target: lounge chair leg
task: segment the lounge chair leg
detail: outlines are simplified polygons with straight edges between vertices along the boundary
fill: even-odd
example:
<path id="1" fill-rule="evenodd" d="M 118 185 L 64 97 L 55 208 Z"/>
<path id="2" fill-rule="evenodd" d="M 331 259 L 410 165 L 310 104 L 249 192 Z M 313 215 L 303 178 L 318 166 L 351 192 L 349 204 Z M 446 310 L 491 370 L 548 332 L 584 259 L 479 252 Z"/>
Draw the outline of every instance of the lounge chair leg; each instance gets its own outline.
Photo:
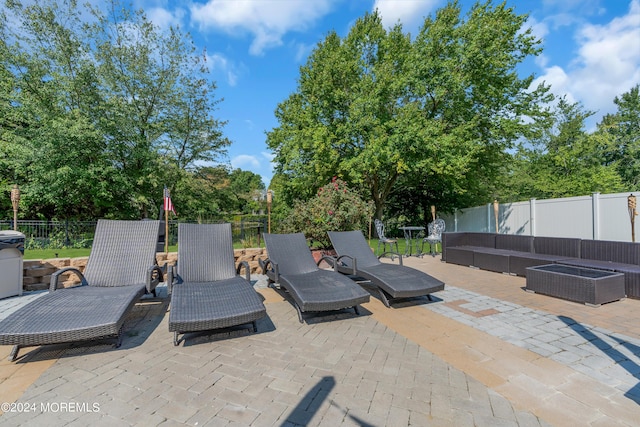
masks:
<path id="1" fill-rule="evenodd" d="M 299 321 L 300 323 L 304 323 L 303 320 L 302 313 L 299 307 L 296 304 L 296 308 L 298 315 Z"/>
<path id="2" fill-rule="evenodd" d="M 257 322 L 255 321 L 252 322 L 253 326 L 253 332 L 256 333 L 258 332 L 257 326 Z"/>
<path id="3" fill-rule="evenodd" d="M 384 305 L 388 308 L 390 308 L 390 304 L 389 301 L 386 296 L 383 290 L 379 289 L 379 294 Z"/>
<path id="4" fill-rule="evenodd" d="M 122 331 L 121 329 L 117 337 L 116 341 L 115 348 L 119 348 L 121 346 L 122 340 Z"/>
<path id="5" fill-rule="evenodd" d="M 355 306 L 353 307 L 356 314 L 357 315 L 359 316 L 360 314 L 358 306 Z"/>
<path id="6" fill-rule="evenodd" d="M 8 359 L 11 362 L 15 361 L 17 357 L 20 347 L 19 345 L 14 345 Z"/>
<path id="7" fill-rule="evenodd" d="M 178 346 L 180 341 L 178 338 L 178 332 L 176 331 L 174 331 L 174 338 L 173 340 L 174 346 Z"/>
<path id="8" fill-rule="evenodd" d="M 426 295 L 429 301 L 434 301 L 431 295 L 429 294 Z"/>

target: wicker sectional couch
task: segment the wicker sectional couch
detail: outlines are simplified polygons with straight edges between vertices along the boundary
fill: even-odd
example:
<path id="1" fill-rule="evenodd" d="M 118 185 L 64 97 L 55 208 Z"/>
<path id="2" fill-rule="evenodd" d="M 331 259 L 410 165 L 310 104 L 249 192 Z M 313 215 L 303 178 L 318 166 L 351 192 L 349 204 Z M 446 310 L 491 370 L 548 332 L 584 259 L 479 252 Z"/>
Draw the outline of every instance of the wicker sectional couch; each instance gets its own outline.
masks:
<path id="1" fill-rule="evenodd" d="M 442 234 L 442 260 L 449 263 L 471 266 L 485 270 L 525 276 L 527 267 L 555 263 L 624 273 L 627 297 L 640 298 L 640 243 L 620 242 L 571 238 L 513 235 L 471 232 L 447 232 Z"/>

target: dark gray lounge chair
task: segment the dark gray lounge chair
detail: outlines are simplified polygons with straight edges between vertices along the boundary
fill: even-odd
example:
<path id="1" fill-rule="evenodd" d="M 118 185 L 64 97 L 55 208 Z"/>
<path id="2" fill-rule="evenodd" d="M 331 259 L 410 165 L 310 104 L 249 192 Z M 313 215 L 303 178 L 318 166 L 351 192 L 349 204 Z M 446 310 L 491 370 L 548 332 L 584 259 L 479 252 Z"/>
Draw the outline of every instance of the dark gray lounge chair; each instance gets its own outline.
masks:
<path id="1" fill-rule="evenodd" d="M 155 263 L 155 253 L 159 221 L 124 221 L 98 220 L 92 249 L 84 273 L 73 267 L 63 268 L 52 275 L 49 293 L 32 301 L 0 322 L 0 345 L 14 345 L 9 360 L 14 361 L 21 347 L 45 345 L 117 337 L 116 347 L 120 347 L 122 328 L 127 314 L 143 294 L 154 292 L 157 284 L 162 278 L 162 273 Z M 58 289 L 60 274 L 74 272 L 81 280 L 81 284 L 75 287 Z"/>
<path id="2" fill-rule="evenodd" d="M 444 289 L 444 283 L 434 277 L 415 269 L 402 265 L 402 256 L 399 255 L 399 264 L 381 263 L 367 243 L 361 231 L 349 231 L 345 232 L 329 232 L 329 237 L 338 255 L 336 265 L 339 272 L 349 275 L 355 278 L 360 277 L 369 281 L 377 287 L 380 296 L 385 306 L 390 307 L 389 299 L 399 299 L 426 296 L 431 300 L 430 294 Z"/>
<path id="3" fill-rule="evenodd" d="M 260 262 L 264 271 L 272 282 L 276 283 L 290 293 L 298 313 L 299 321 L 303 323 L 302 313 L 339 310 L 352 307 L 359 314 L 358 305 L 369 301 L 369 293 L 353 282 L 336 271 L 320 269 L 314 260 L 303 233 L 283 234 L 270 234 L 264 233 L 264 239 L 268 254 L 268 259 Z"/>
<path id="4" fill-rule="evenodd" d="M 257 320 L 266 316 L 266 310 L 261 298 L 250 283 L 250 272 L 247 262 L 242 262 L 235 268 L 231 224 L 188 224 L 180 223 L 178 230 L 178 262 L 176 268 L 170 268 L 167 280 L 172 298 L 169 319 L 169 331 L 174 333 L 174 346 L 179 344 L 179 334 L 223 328 L 251 323 L 257 333 Z M 238 276 L 242 267 L 245 267 L 245 277 Z"/>

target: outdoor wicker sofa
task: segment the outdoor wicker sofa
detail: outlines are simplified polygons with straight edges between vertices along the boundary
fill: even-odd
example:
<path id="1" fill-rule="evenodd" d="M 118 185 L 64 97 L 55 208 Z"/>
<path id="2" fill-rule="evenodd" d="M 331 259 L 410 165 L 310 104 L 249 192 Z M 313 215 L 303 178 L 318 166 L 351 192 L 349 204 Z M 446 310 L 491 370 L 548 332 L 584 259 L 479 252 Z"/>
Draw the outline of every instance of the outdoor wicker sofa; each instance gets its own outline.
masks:
<path id="1" fill-rule="evenodd" d="M 169 269 L 167 280 L 171 297 L 171 306 L 168 325 L 169 331 L 174 333 L 174 346 L 179 344 L 179 334 L 192 332 L 213 330 L 246 324 L 251 324 L 254 332 L 257 332 L 257 321 L 267 315 L 263 301 L 250 282 L 250 273 L 248 264 L 244 261 L 235 266 L 231 225 L 227 223 L 223 224 L 190 224 L 180 223 L 178 227 L 178 261 L 176 266 Z M 244 266 L 245 277 L 238 275 Z"/>
<path id="2" fill-rule="evenodd" d="M 375 286 L 385 307 L 390 307 L 390 300 L 403 299 L 424 296 L 431 300 L 430 294 L 444 289 L 443 282 L 423 272 L 403 265 L 402 256 L 398 253 L 399 264 L 382 263 L 371 249 L 361 231 L 348 231 L 344 232 L 327 232 L 337 255 L 336 264 L 339 272 L 359 281 L 365 279 Z"/>
<path id="3" fill-rule="evenodd" d="M 350 279 L 337 272 L 334 265 L 334 270 L 320 269 L 314 260 L 303 233 L 281 234 L 272 234 L 264 233 L 264 239 L 268 254 L 268 259 L 259 261 L 270 282 L 270 286 L 277 284 L 291 295 L 298 314 L 299 321 L 303 323 L 302 312 L 310 312 L 331 311 L 352 308 L 359 315 L 358 305 L 369 301 L 371 295 Z M 317 262 L 322 262 L 323 258 Z"/>
<path id="4" fill-rule="evenodd" d="M 94 241 L 84 273 L 73 267 L 63 268 L 52 275 L 49 293 L 30 302 L 0 322 L 0 345 L 14 345 L 9 358 L 12 362 L 16 359 L 20 348 L 116 337 L 116 348 L 121 345 L 122 331 L 126 316 L 141 296 L 155 291 L 155 287 L 162 278 L 162 273 L 155 263 L 155 253 L 159 221 L 126 221 L 98 220 Z M 59 288 L 60 276 L 65 273 L 75 273 L 81 280 L 80 285 L 68 288 Z"/>
<path id="5" fill-rule="evenodd" d="M 640 243 L 597 240 L 574 238 L 535 236 L 505 235 L 490 233 L 466 232 L 443 232 L 443 246 L 442 261 L 521 276 L 525 276 L 528 268 L 552 263 L 624 273 L 625 290 L 628 297 L 640 299 Z"/>

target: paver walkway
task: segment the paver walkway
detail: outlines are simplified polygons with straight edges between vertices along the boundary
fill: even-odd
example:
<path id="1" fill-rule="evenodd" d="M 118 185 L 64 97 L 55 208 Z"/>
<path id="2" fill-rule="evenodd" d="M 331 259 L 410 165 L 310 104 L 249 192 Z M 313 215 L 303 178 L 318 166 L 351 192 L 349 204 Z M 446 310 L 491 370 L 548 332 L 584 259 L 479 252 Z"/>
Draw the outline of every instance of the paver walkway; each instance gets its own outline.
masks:
<path id="1" fill-rule="evenodd" d="M 405 264 L 426 271 L 448 283 L 435 302 L 419 299 L 387 309 L 374 297 L 358 317 L 350 312 L 317 317 L 305 316 L 307 323 L 299 324 L 294 307 L 280 294 L 257 284 L 266 301 L 268 316 L 259 323 L 259 334 L 240 329 L 223 334 L 188 336 L 185 346 L 174 347 L 167 326 L 167 298 L 149 299 L 137 305 L 128 320 L 122 347 L 114 350 L 110 344 L 51 346 L 34 351 L 16 364 L 5 361 L 10 349 L 0 346 L 0 401 L 14 402 L 14 407 L 0 416 L 1 425 L 220 425 L 293 426 L 297 425 L 350 426 L 436 425 L 451 426 L 511 426 L 640 425 L 639 393 L 640 301 L 630 299 L 594 308 L 522 291 L 524 279 L 441 263 L 439 257 L 405 258 Z M 8 309 L 9 300 L 1 300 L 0 313 Z"/>

